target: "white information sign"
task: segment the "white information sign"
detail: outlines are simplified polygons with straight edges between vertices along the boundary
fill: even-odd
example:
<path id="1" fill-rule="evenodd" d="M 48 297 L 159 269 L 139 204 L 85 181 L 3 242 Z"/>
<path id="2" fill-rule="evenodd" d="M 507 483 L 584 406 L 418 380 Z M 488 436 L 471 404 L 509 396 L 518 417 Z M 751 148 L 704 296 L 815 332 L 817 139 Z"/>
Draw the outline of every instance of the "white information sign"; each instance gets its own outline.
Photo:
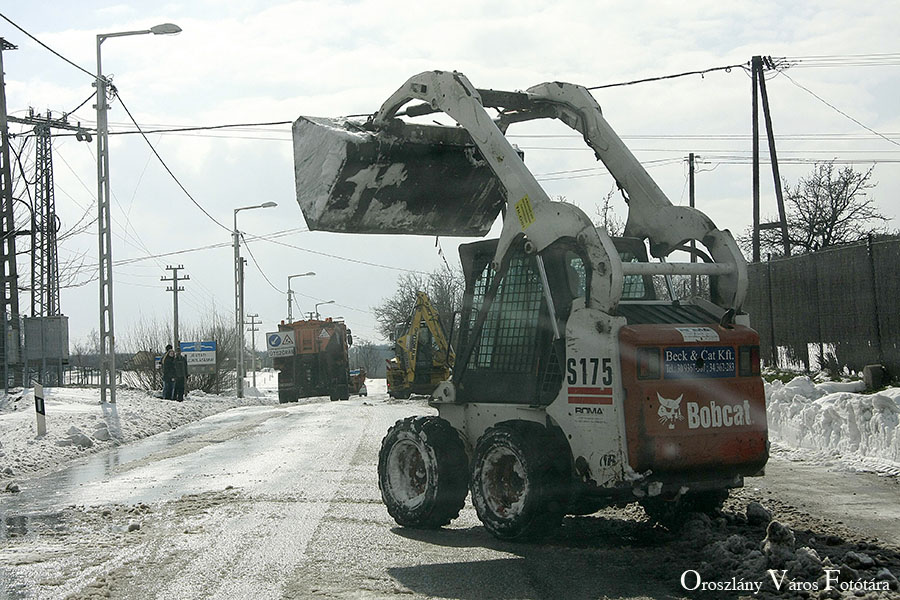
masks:
<path id="1" fill-rule="evenodd" d="M 295 354 L 295 335 L 293 331 L 283 331 L 279 332 L 271 332 L 266 334 L 267 352 L 270 357 L 274 357 L 291 356 Z"/>
<path id="2" fill-rule="evenodd" d="M 212 374 L 216 372 L 217 365 L 216 358 L 216 341 L 199 341 L 195 342 L 180 342 L 181 351 L 186 360 L 189 374 Z"/>
<path id="3" fill-rule="evenodd" d="M 720 337 L 716 331 L 708 327 L 677 327 L 676 329 L 680 332 L 685 342 L 716 342 L 720 341 Z"/>
<path id="4" fill-rule="evenodd" d="M 181 350 L 185 357 L 189 367 L 196 366 L 207 366 L 216 364 L 216 341 L 204 341 L 202 342 L 180 342 Z"/>

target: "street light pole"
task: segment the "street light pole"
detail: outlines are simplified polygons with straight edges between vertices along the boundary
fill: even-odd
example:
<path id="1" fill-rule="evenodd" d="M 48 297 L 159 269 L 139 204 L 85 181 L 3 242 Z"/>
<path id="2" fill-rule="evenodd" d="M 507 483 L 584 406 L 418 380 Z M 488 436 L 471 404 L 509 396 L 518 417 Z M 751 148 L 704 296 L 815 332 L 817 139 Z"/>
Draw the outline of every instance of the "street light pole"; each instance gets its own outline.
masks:
<path id="1" fill-rule="evenodd" d="M 291 279 L 298 277 L 309 276 L 314 276 L 316 272 L 307 272 L 307 273 L 292 275 L 288 276 L 287 283 L 287 287 L 288 319 L 288 323 L 293 322 L 292 313 L 292 296 L 293 292 L 291 288 Z"/>
<path id="2" fill-rule="evenodd" d="M 115 403 L 116 382 L 114 322 L 113 315 L 112 256 L 108 141 L 108 123 L 107 114 L 109 106 L 107 102 L 108 82 L 102 73 L 101 45 L 107 38 L 149 34 L 172 34 L 180 32 L 181 28 L 174 24 L 166 23 L 144 30 L 99 34 L 96 37 L 97 72 L 95 85 L 97 89 L 97 167 L 98 199 L 99 267 L 100 324 L 100 403 L 107 403 Z"/>
<path id="3" fill-rule="evenodd" d="M 315 310 L 316 320 L 319 320 L 320 315 L 319 314 L 318 307 L 322 305 L 331 304 L 332 304 L 336 301 L 333 300 L 329 300 L 329 301 L 318 303 L 315 304 Z"/>
<path id="4" fill-rule="evenodd" d="M 255 344 L 256 332 L 260 329 L 256 326 L 261 322 L 257 320 L 259 316 L 258 314 L 251 314 L 246 316 L 250 318 L 250 322 L 245 324 L 250 325 L 252 352 L 251 358 L 252 362 L 252 384 L 255 389 L 256 386 L 256 348 Z"/>
<path id="5" fill-rule="evenodd" d="M 235 384 L 237 397 L 243 398 L 244 368 L 244 327 L 243 284 L 243 267 L 240 255 L 240 232 L 238 228 L 237 217 L 238 211 L 274 207 L 278 204 L 270 201 L 262 204 L 242 207 L 234 209 L 234 223 L 233 234 L 235 289 L 235 338 L 236 380 Z"/>

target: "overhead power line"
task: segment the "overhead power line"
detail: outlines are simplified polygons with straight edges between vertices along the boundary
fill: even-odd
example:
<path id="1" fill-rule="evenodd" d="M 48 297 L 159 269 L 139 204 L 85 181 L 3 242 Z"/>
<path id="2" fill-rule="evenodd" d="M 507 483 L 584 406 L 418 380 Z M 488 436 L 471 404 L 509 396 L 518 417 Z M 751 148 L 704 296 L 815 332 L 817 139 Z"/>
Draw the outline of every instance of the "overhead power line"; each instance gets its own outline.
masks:
<path id="1" fill-rule="evenodd" d="M 836 67 L 869 67 L 900 66 L 900 53 L 873 53 L 869 54 L 831 55 L 818 55 L 787 57 L 782 57 L 788 62 L 792 68 L 806 68 L 815 67 L 819 68 Z"/>
<path id="2" fill-rule="evenodd" d="M 86 104 L 89 101 L 96 96 L 96 91 L 94 91 L 94 92 L 78 105 L 78 106 L 64 114 L 69 115 L 73 114 Z"/>
<path id="3" fill-rule="evenodd" d="M 286 293 L 285 290 L 283 290 L 274 285 L 265 273 L 262 268 L 252 251 L 249 244 L 248 244 L 243 232 L 239 232 L 240 237 L 244 240 L 245 246 L 253 261 L 257 269 L 267 283 L 277 292 L 281 294 Z"/>
<path id="4" fill-rule="evenodd" d="M 305 252 L 322 256 L 336 260 L 391 270 L 427 275 L 426 272 L 370 262 L 308 249 L 296 245 L 278 241 L 277 238 L 300 232 L 304 232 L 309 230 L 288 229 L 270 234 L 261 234 L 257 235 L 249 234 L 245 237 L 245 242 L 265 241 Z M 114 262 L 114 266 L 118 267 L 154 259 L 170 257 L 205 250 L 232 246 L 232 241 L 215 243 L 202 246 L 162 253 L 118 260 Z M 96 268 L 96 265 L 91 265 L 84 268 Z"/>
<path id="5" fill-rule="evenodd" d="M 359 264 L 397 271 L 427 275 L 428 273 L 421 271 L 386 265 L 379 264 L 361 260 L 338 256 L 302 247 L 261 236 L 255 239 L 257 239 L 309 253 L 319 255 L 344 261 Z"/>
<path id="6" fill-rule="evenodd" d="M 654 77 L 616 83 L 598 85 L 585 88 L 591 90 L 625 86 L 671 79 L 694 75 L 704 75 L 708 73 L 719 71 L 724 71 L 729 74 L 732 69 L 739 68 L 744 69 L 749 68 L 749 62 L 744 63 L 714 67 L 706 69 L 689 71 L 675 74 Z"/>
<path id="7" fill-rule="evenodd" d="M 855 118 L 830 103 L 811 90 L 797 82 L 787 74 L 782 72 L 783 75 L 794 85 L 805 91 L 824 104 L 848 119 L 879 137 L 895 145 L 900 146 L 898 142 L 864 124 Z"/>
<path id="8" fill-rule="evenodd" d="M 93 79 L 97 79 L 96 75 L 67 58 L 47 45 L 7 17 L 4 14 L 0 13 L 0 17 L 1 17 L 25 35 L 44 48 L 56 56 L 77 69 L 89 75 Z"/>
<path id="9" fill-rule="evenodd" d="M 189 192 L 159 154 L 145 133 L 143 132 L 124 102 L 114 87 L 111 88 L 125 111 L 138 130 L 149 147 L 164 168 L 180 188 L 196 207 L 200 209 L 207 217 L 220 227 L 225 230 L 230 232 L 232 229 L 223 224 L 210 214 Z"/>

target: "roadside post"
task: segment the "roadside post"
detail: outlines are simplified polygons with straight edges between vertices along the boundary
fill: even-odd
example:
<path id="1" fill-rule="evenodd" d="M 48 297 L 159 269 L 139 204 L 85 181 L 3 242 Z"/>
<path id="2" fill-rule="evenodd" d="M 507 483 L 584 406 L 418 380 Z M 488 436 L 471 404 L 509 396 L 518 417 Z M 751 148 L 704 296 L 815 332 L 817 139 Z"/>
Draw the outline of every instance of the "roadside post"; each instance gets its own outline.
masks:
<path id="1" fill-rule="evenodd" d="M 34 382 L 34 389 L 35 407 L 37 423 L 37 433 L 38 437 L 43 437 L 46 433 L 45 406 L 43 386 L 38 382 Z"/>

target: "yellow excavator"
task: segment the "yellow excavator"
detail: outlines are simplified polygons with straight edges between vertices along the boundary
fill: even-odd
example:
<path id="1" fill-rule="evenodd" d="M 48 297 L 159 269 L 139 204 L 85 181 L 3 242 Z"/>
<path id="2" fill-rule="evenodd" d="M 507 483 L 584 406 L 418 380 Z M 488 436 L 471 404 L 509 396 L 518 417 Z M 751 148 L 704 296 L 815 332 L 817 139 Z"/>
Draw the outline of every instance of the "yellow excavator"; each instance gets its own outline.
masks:
<path id="1" fill-rule="evenodd" d="M 438 315 L 428 296 L 423 292 L 417 292 L 415 308 L 409 320 L 396 326 L 393 337 L 395 357 L 387 361 L 387 372 L 386 376 L 388 393 L 391 398 L 406 399 L 412 394 L 430 396 L 439 383 L 449 378 L 455 356 L 446 336 Z"/>

